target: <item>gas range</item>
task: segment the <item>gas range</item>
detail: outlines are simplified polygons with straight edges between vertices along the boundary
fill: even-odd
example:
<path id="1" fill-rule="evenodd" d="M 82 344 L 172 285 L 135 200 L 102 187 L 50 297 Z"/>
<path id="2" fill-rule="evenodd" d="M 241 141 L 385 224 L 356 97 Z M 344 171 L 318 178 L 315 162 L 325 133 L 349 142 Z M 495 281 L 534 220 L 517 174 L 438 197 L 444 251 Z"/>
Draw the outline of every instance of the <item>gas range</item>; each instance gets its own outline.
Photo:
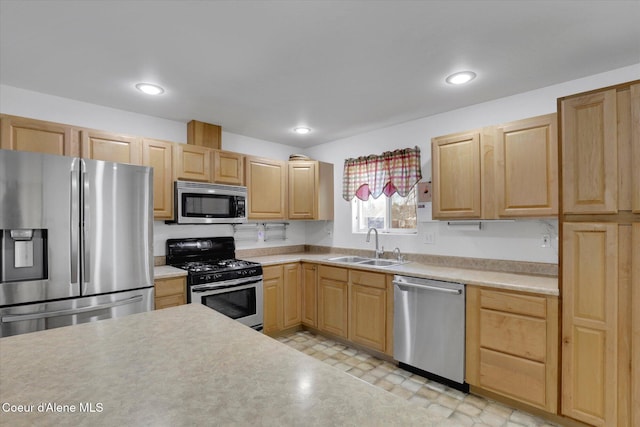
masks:
<path id="1" fill-rule="evenodd" d="M 233 258 L 215 261 L 192 261 L 181 264 L 174 265 L 175 267 L 183 269 L 188 272 L 188 281 L 190 285 L 206 283 L 232 280 L 240 278 L 260 276 L 262 273 L 262 266 L 258 263 Z"/>
<path id="2" fill-rule="evenodd" d="M 213 237 L 203 238 L 167 239 L 167 247 L 166 260 L 167 264 L 187 271 L 187 303 L 193 303 L 202 304 L 259 331 L 262 330 L 263 318 L 263 291 L 262 268 L 261 264 L 235 258 L 235 243 L 233 237 Z"/>
<path id="3" fill-rule="evenodd" d="M 262 266 L 258 263 L 242 260 L 235 258 L 235 242 L 233 237 L 211 237 L 209 238 L 197 238 L 171 239 L 167 240 L 167 253 L 166 258 L 167 264 L 188 271 L 187 277 L 188 285 L 196 285 L 206 283 L 234 280 L 244 278 L 262 276 Z"/>

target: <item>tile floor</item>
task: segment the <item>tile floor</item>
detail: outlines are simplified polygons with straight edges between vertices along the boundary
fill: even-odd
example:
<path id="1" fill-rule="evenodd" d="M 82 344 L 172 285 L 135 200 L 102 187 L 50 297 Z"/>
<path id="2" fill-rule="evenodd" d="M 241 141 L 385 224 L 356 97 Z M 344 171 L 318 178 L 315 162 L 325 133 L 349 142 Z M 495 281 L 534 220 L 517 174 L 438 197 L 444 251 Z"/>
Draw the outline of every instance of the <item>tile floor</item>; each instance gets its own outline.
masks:
<path id="1" fill-rule="evenodd" d="M 346 346 L 322 336 L 306 331 L 302 331 L 277 338 L 280 342 L 385 390 L 426 408 L 431 416 L 430 421 L 436 422 L 439 427 L 551 427 L 557 425 L 516 409 L 512 408 L 486 398 L 464 393 L 441 384 L 406 371 L 388 362 L 376 358 L 366 353 Z"/>

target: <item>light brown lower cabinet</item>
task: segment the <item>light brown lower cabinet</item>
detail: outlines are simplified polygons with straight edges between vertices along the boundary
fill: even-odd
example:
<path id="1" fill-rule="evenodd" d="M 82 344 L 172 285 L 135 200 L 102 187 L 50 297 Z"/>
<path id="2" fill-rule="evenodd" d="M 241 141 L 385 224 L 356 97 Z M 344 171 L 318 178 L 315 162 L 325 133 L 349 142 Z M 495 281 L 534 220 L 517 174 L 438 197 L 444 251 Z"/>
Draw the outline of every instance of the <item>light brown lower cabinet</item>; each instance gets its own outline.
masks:
<path id="1" fill-rule="evenodd" d="M 594 426 L 634 427 L 639 425 L 640 388 L 640 329 L 638 315 L 640 284 L 639 273 L 640 223 L 581 223 L 565 222 L 563 226 L 563 312 L 562 367 L 562 414 Z"/>
<path id="2" fill-rule="evenodd" d="M 489 289 L 473 286 L 467 286 L 467 307 L 466 380 L 469 384 L 553 413 L 557 412 L 558 371 L 558 297 L 532 295 L 516 292 Z"/>
<path id="3" fill-rule="evenodd" d="M 263 330 L 265 334 L 276 333 L 283 329 L 283 278 L 281 265 L 263 266 Z"/>
<path id="4" fill-rule="evenodd" d="M 348 269 L 344 268 L 320 265 L 318 275 L 318 329 L 344 338 L 348 338 Z"/>
<path id="5" fill-rule="evenodd" d="M 349 340 L 382 352 L 387 351 L 387 299 L 389 298 L 386 285 L 386 275 L 382 273 L 369 272 L 358 270 L 351 270 L 349 286 L 349 309 L 350 313 L 349 324 Z"/>
<path id="6" fill-rule="evenodd" d="M 302 317 L 301 314 L 301 308 L 302 286 L 300 278 L 300 263 L 290 263 L 290 264 L 266 266 L 263 267 L 263 329 L 265 334 L 272 334 L 280 332 L 286 329 L 300 325 Z"/>
<path id="7" fill-rule="evenodd" d="M 303 285 L 302 292 L 302 324 L 312 327 L 317 327 L 317 268 L 316 264 L 306 263 L 302 263 L 302 281 Z"/>
<path id="8" fill-rule="evenodd" d="M 154 303 L 155 310 L 186 304 L 186 277 L 174 277 L 176 278 L 157 279 L 155 280 L 154 287 L 155 294 Z"/>
<path id="9" fill-rule="evenodd" d="M 283 266 L 283 328 L 285 329 L 296 326 L 301 324 L 302 316 L 302 305 L 301 307 L 302 297 L 301 268 L 300 263 L 292 263 Z"/>

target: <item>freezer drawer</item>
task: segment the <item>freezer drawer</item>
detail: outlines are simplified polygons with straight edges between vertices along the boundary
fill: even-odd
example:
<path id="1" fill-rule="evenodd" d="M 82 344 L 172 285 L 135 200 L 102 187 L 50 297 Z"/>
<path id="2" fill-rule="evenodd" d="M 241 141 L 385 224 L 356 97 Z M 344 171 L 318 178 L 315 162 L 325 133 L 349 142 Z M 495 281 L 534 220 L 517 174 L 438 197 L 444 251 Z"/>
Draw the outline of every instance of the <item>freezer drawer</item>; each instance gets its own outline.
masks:
<path id="1" fill-rule="evenodd" d="M 15 335 L 66 326 L 112 318 L 153 310 L 154 292 L 153 288 L 144 288 L 137 290 L 87 297 L 9 307 L 0 309 L 0 337 Z"/>

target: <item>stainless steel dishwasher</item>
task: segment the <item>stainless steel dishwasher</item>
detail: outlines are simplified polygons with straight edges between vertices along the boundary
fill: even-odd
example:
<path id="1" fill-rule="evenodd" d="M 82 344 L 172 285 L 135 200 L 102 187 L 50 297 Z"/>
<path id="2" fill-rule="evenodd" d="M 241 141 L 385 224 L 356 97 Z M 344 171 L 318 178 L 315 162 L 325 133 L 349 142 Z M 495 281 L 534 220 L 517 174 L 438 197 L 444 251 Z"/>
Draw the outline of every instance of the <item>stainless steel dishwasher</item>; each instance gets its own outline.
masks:
<path id="1" fill-rule="evenodd" d="M 396 275 L 393 280 L 394 286 L 394 358 L 399 362 L 401 367 L 447 384 L 464 391 L 468 391 L 468 386 L 464 381 L 465 349 L 465 284 Z"/>

